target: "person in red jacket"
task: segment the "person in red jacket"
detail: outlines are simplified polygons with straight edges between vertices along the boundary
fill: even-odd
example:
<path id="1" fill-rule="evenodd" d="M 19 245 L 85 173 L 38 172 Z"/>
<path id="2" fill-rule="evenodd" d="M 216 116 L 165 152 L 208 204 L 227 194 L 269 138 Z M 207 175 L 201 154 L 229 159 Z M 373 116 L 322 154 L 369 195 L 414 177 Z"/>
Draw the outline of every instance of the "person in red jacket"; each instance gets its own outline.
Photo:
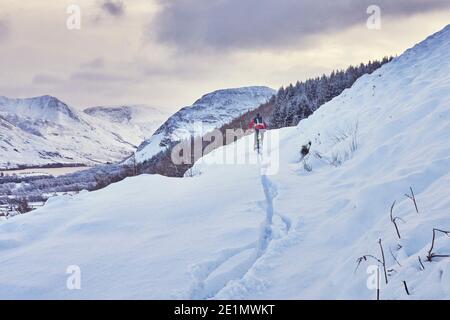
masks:
<path id="1" fill-rule="evenodd" d="M 261 115 L 258 113 L 256 117 L 252 119 L 251 123 L 249 125 L 249 129 L 255 129 L 255 141 L 254 143 L 255 147 L 255 151 L 256 149 L 259 151 L 262 145 L 264 137 L 264 133 L 267 128 L 267 124 L 264 121 Z M 259 141 L 262 144 L 260 145 L 259 146 Z M 260 140 L 259 139 L 260 136 Z"/>

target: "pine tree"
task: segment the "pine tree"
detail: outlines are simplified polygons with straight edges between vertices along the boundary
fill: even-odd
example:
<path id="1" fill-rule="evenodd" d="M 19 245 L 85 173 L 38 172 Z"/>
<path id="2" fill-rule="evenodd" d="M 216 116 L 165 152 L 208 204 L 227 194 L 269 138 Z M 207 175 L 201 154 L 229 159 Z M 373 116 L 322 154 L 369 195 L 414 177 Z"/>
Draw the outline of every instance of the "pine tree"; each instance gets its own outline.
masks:
<path id="1" fill-rule="evenodd" d="M 269 123 L 270 122 L 272 128 L 278 128 L 297 125 L 300 121 L 309 116 L 322 105 L 340 94 L 346 89 L 351 87 L 358 78 L 367 73 L 371 73 L 393 59 L 392 57 L 385 57 L 380 61 L 370 61 L 366 64 L 361 64 L 355 67 L 351 66 L 345 70 L 335 70 L 329 76 L 323 75 L 314 79 L 309 79 L 303 82 L 297 81 L 294 87 L 291 83 L 287 88 L 282 87 L 278 92 L 271 100 L 274 107 Z"/>

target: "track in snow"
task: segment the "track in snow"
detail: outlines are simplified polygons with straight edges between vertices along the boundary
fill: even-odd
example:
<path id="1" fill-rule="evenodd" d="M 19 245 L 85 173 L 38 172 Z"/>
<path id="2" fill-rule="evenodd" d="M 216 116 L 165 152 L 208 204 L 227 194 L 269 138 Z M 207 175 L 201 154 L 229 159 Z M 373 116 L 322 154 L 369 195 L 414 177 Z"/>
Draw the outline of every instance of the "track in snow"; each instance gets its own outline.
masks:
<path id="1" fill-rule="evenodd" d="M 275 212 L 273 203 L 278 194 L 277 187 L 265 174 L 261 174 L 261 183 L 265 197 L 265 218 L 262 224 L 259 238 L 256 242 L 237 248 L 224 249 L 218 254 L 218 258 L 192 266 L 191 275 L 194 280 L 188 294 L 189 299 L 213 299 L 231 284 L 244 281 L 245 277 L 265 254 L 271 242 L 275 238 L 287 238 L 291 229 L 292 222 L 289 218 Z M 275 217 L 279 217 L 278 225 L 274 225 Z"/>
<path id="2" fill-rule="evenodd" d="M 239 272 L 239 266 L 234 267 L 234 270 L 226 271 L 214 277 L 214 275 L 219 269 L 224 267 L 229 261 L 247 251 L 256 249 L 257 243 L 251 243 L 242 247 L 225 249 L 220 252 L 218 258 L 194 265 L 191 269 L 191 275 L 194 281 L 189 291 L 189 299 L 194 300 L 212 298 L 220 289 L 224 287 L 229 280 L 238 277 L 237 273 L 244 273 L 250 266 L 247 264 L 251 264 L 253 259 L 249 259 L 246 263 L 245 259 L 241 264 L 245 265 L 245 268 Z"/>
<path id="3" fill-rule="evenodd" d="M 285 247 L 297 240 L 298 236 L 296 232 L 291 233 L 292 221 L 287 217 L 276 212 L 274 208 L 274 200 L 278 195 L 278 188 L 269 178 L 267 174 L 267 164 L 262 162 L 262 157 L 258 159 L 261 166 L 260 182 L 264 193 L 265 201 L 265 218 L 261 224 L 259 236 L 256 242 L 236 248 L 231 248 L 225 249 L 216 254 L 217 258 L 196 264 L 191 267 L 191 275 L 193 282 L 188 292 L 182 295 L 183 299 L 193 299 L 198 300 L 207 299 L 243 297 L 248 290 L 261 290 L 265 288 L 260 277 L 255 278 L 254 273 L 260 273 L 266 266 L 265 259 L 273 258 L 277 254 Z M 273 240 L 277 242 L 270 250 L 268 250 Z"/>
<path id="4" fill-rule="evenodd" d="M 266 200 L 266 218 L 262 226 L 260 236 L 257 247 L 257 258 L 259 258 L 265 251 L 272 238 L 272 228 L 274 212 L 273 200 L 277 195 L 277 190 L 276 186 L 272 183 L 266 175 L 261 175 L 261 182 L 264 192 Z"/>
<path id="5" fill-rule="evenodd" d="M 276 212 L 274 205 L 274 200 L 278 195 L 277 186 L 270 180 L 266 174 L 261 173 L 261 184 L 263 188 L 266 202 L 266 217 L 262 224 L 260 236 L 256 248 L 254 259 L 251 265 L 242 276 L 237 279 L 230 280 L 213 298 L 216 299 L 245 299 L 249 293 L 255 294 L 257 292 L 261 292 L 265 290 L 269 284 L 264 280 L 264 276 L 271 267 L 270 266 L 276 257 L 280 255 L 285 248 L 299 241 L 299 232 L 297 232 L 300 224 L 293 230 L 291 227 L 292 223 L 290 219 Z"/>

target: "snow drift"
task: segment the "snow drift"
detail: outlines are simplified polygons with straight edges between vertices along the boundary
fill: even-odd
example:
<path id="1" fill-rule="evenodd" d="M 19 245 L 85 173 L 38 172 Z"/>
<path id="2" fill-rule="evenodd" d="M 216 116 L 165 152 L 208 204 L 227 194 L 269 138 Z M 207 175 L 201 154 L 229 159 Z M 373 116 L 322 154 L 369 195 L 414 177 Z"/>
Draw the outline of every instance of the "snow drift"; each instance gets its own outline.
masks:
<path id="1" fill-rule="evenodd" d="M 382 277 L 381 299 L 450 299 L 450 258 L 433 258 L 430 263 L 426 258 L 431 245 L 433 227 L 449 231 L 450 184 L 450 25 L 375 72 L 358 80 L 353 87 L 322 107 L 297 127 L 269 132 L 268 137 L 279 137 L 279 143 L 266 148 L 264 159 L 278 159 L 280 169 L 275 175 L 265 175 L 257 161 L 252 165 L 231 165 L 211 164 L 233 148 L 245 150 L 253 137 L 248 137 L 211 153 L 194 166 L 196 177 L 180 179 L 146 175 L 128 179 L 100 191 L 53 199 L 42 209 L 0 224 L 0 262 L 5 272 L 0 273 L 0 298 L 84 298 L 285 299 L 311 298 L 330 299 L 375 299 L 375 293 L 367 267 L 380 264 L 373 260 L 363 261 L 357 270 L 357 259 L 364 255 L 381 256 L 378 240 L 382 239 L 388 275 L 388 285 Z M 81 274 L 81 290 L 67 290 L 67 268 L 72 265 L 80 266 Z M 438 234 L 433 251 L 440 255 L 450 254 L 450 238 Z M 300 146 L 310 140 L 314 143 L 306 164 L 298 162 Z M 405 222 L 398 221 L 401 240 L 397 235 L 388 211 L 396 199 L 394 214 Z M 419 212 L 405 195 L 411 186 L 414 190 Z M 407 285 L 411 295 L 405 294 L 404 281 Z M 247 151 L 247 157 L 254 159 L 254 153 Z"/>

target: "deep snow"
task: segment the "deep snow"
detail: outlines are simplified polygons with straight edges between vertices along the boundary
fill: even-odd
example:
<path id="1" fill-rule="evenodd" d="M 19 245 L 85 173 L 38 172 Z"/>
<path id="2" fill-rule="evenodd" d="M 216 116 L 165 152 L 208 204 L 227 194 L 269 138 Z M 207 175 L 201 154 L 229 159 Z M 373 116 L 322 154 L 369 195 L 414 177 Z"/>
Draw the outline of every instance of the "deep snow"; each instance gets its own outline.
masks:
<path id="1" fill-rule="evenodd" d="M 365 271 L 374 261 L 363 262 L 356 271 L 356 259 L 364 255 L 380 256 L 378 242 L 381 237 L 390 274 L 388 284 L 381 287 L 381 299 L 450 299 L 450 258 L 439 258 L 427 263 L 426 253 L 430 246 L 433 227 L 449 230 L 450 186 L 450 26 L 378 70 L 358 80 L 353 87 L 322 107 L 297 127 L 268 132 L 265 154 L 258 162 L 253 151 L 245 151 L 254 164 L 248 165 L 213 164 L 231 150 L 247 150 L 253 138 L 248 137 L 204 157 L 194 168 L 198 176 L 181 179 L 144 175 L 126 180 L 95 192 L 50 199 L 46 206 L 30 214 L 12 219 L 0 224 L 0 263 L 7 272 L 0 273 L 0 298 L 93 298 L 284 299 L 312 298 L 331 299 L 375 299 L 375 291 L 368 288 L 367 283 L 372 277 Z M 68 290 L 66 268 L 77 264 L 81 269 L 81 290 Z M 310 140 L 314 143 L 307 161 L 310 172 L 298 161 L 300 146 Z M 394 214 L 405 221 L 398 224 L 403 239 L 398 239 L 389 217 L 389 208 L 395 199 Z M 439 234 L 435 247 L 435 253 L 450 254 L 450 239 Z M 403 195 L 414 188 L 419 210 L 417 214 L 411 201 Z M 271 165 L 279 171 L 267 170 L 267 159 L 280 159 Z M 411 296 L 406 295 L 402 282 L 407 281 Z M 419 255 L 425 267 L 422 272 L 418 259 Z M 270 138 L 280 143 L 267 144 Z"/>

